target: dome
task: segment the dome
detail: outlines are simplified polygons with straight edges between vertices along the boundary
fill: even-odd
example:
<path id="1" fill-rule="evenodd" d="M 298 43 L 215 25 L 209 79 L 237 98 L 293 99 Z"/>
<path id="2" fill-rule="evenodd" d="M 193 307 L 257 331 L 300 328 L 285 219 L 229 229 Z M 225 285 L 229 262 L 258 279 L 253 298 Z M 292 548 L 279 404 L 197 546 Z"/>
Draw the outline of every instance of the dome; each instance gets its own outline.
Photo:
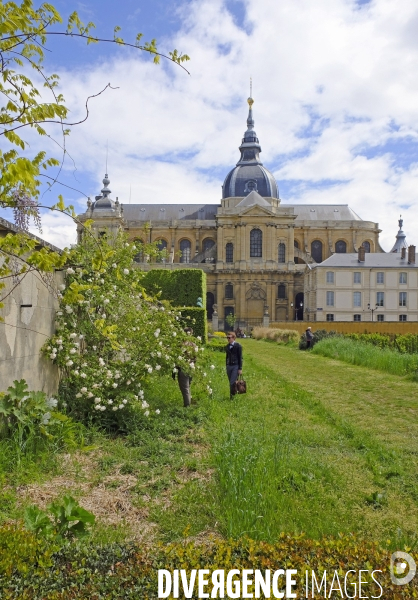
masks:
<path id="1" fill-rule="evenodd" d="M 110 181 L 106 172 L 103 182 L 104 186 L 101 191 L 101 195 L 95 197 L 95 202 L 93 206 L 93 210 L 101 209 L 108 210 L 115 208 L 115 203 L 110 197 L 111 190 L 108 187 Z"/>
<path id="2" fill-rule="evenodd" d="M 399 222 L 398 220 L 399 230 L 396 237 L 396 241 L 393 247 L 390 252 L 392 253 L 401 252 L 403 248 L 408 248 L 408 245 L 406 241 L 406 236 L 402 229 L 403 224 L 403 220 L 400 216 Z"/>
<path id="3" fill-rule="evenodd" d="M 249 110 L 249 114 L 247 120 L 247 130 L 244 134 L 240 148 L 241 153 L 241 157 L 235 168 L 230 171 L 226 177 L 222 189 L 222 198 L 235 197 L 243 197 L 255 190 L 262 197 L 279 198 L 277 182 L 271 172 L 265 168 L 260 160 L 259 155 L 261 148 L 257 135 L 254 129 L 254 122 L 252 114 L 252 110 L 253 98 L 248 98 Z"/>

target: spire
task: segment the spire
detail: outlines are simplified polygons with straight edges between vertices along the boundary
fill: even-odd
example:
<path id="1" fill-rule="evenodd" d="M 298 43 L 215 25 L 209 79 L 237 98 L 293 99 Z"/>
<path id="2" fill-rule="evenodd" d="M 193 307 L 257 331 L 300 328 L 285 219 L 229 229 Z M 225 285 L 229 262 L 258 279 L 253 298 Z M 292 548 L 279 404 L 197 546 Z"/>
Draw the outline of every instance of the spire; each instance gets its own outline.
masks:
<path id="1" fill-rule="evenodd" d="M 402 229 L 403 225 L 403 220 L 401 214 L 399 220 L 398 219 L 399 230 L 396 236 L 396 241 L 393 247 L 390 252 L 394 253 L 399 252 L 401 252 L 402 248 L 406 248 L 409 246 L 408 245 L 406 241 L 406 236 Z"/>
<path id="2" fill-rule="evenodd" d="M 250 80 L 250 96 L 247 100 L 249 107 L 249 111 L 247 121 L 247 129 L 244 134 L 240 148 L 241 153 L 241 157 L 237 165 L 262 164 L 259 157 L 259 153 L 261 152 L 261 147 L 255 130 L 254 129 L 254 121 L 252 108 L 254 101 L 251 95 L 252 93 L 252 80 Z"/>

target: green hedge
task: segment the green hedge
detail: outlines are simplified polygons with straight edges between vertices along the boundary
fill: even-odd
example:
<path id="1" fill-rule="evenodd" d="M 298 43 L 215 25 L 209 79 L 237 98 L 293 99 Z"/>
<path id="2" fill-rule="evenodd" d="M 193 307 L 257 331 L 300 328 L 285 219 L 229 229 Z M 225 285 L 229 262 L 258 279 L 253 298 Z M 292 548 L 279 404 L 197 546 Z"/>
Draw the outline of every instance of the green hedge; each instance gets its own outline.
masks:
<path id="1" fill-rule="evenodd" d="M 200 336 L 205 344 L 207 340 L 207 323 L 206 310 L 205 308 L 191 307 L 187 307 L 185 308 L 179 308 L 182 316 L 181 317 L 184 327 L 188 326 L 192 327 L 194 336 Z"/>
<path id="2" fill-rule="evenodd" d="M 155 294 L 161 291 L 161 298 L 170 301 L 173 306 L 180 307 L 184 306 L 191 307 L 197 306 L 198 297 L 202 298 L 203 308 L 206 307 L 206 273 L 200 269 L 178 269 L 174 270 L 156 269 L 152 269 L 146 273 L 142 282 L 145 289 L 151 294 Z"/>
<path id="3" fill-rule="evenodd" d="M 132 600 L 157 598 L 157 569 L 186 569 L 189 574 L 191 569 L 224 569 L 228 571 L 232 569 L 296 569 L 298 574 L 293 577 L 298 583 L 292 591 L 297 592 L 297 598 L 305 598 L 305 569 L 310 575 L 313 570 L 319 580 L 326 569 L 328 592 L 336 570 L 344 587 L 344 573 L 354 569 L 348 581 L 358 580 L 360 569 L 364 570 L 361 578 L 370 582 L 363 587 L 362 598 L 379 597 L 385 600 L 418 599 L 418 576 L 406 585 L 395 585 L 391 583 L 389 570 L 391 550 L 379 547 L 376 543 L 351 536 L 327 537 L 317 540 L 306 539 L 303 535 L 291 535 L 281 534 L 276 545 L 244 539 L 233 541 L 208 538 L 204 544 L 196 545 L 188 540 L 147 550 L 133 544 L 116 544 L 101 546 L 84 543 L 72 544 L 53 554 L 31 556 L 32 552 L 25 552 L 25 564 L 18 560 L 14 569 L 10 570 L 7 555 L 0 555 L 0 599 L 5 600 L 68 600 L 72 599 L 87 600 L 132 598 Z M 19 557 L 21 537 L 0 527 L 0 544 L 12 551 L 13 556 Z M 376 576 L 383 589 L 383 596 L 378 587 L 371 581 L 370 570 L 382 570 Z M 349 582 L 350 597 L 360 598 L 352 586 Z M 338 591 L 325 596 L 329 598 L 342 598 Z M 192 598 L 198 598 L 196 585 Z M 417 561 L 416 553 L 409 551 Z M 323 593 L 314 596 L 324 598 Z"/>

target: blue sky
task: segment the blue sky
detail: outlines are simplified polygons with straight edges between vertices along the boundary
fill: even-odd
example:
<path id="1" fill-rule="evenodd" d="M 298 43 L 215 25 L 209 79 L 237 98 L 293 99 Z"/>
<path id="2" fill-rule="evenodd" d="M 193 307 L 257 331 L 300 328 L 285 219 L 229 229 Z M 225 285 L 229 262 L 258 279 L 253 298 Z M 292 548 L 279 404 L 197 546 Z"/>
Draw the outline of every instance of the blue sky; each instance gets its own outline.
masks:
<path id="1" fill-rule="evenodd" d="M 398 217 L 402 213 L 408 241 L 416 244 L 418 171 L 418 111 L 416 74 L 418 63 L 418 7 L 413 0 L 399 0 L 395 7 L 391 0 L 279 0 L 211 0 L 97 1 L 71 4 L 68 0 L 54 2 L 64 17 L 76 9 L 83 21 L 95 21 L 97 36 L 112 38 L 114 25 L 122 26 L 122 36 L 130 42 L 140 30 L 146 40 L 156 37 L 163 52 L 175 48 L 190 55 L 190 75 L 166 61 L 155 67 L 144 53 L 104 44 L 86 47 L 81 41 L 54 37 L 48 44 L 46 70 L 60 73 L 62 91 L 75 121 L 83 115 L 86 97 L 99 92 L 109 82 L 115 87 L 90 102 L 90 116 L 87 122 L 74 128 L 67 142 L 68 155 L 59 181 L 79 191 L 57 185 L 43 196 L 43 202 L 52 204 L 59 192 L 82 213 L 86 197 L 99 193 L 107 158 L 112 194 L 122 202 L 219 203 L 223 179 L 239 158 L 238 148 L 246 125 L 249 78 L 253 78 L 255 128 L 260 139 L 264 164 L 276 175 L 283 203 L 348 203 L 363 219 L 380 222 L 382 247 L 389 251 L 396 234 Z M 74 241 L 74 225 L 49 214 L 44 217 L 44 237 L 60 245 Z M 39 140 L 31 138 L 31 150 L 39 149 Z M 57 156 L 57 146 L 47 144 L 48 151 Z"/>

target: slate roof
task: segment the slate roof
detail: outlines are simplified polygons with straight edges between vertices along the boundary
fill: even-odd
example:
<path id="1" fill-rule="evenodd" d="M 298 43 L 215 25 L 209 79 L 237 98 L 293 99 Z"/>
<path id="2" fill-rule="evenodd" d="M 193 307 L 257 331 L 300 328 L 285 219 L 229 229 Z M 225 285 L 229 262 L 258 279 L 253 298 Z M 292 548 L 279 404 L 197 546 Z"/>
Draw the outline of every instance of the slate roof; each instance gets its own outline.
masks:
<path id="1" fill-rule="evenodd" d="M 336 253 L 319 264 L 312 265 L 312 268 L 336 268 L 340 267 L 360 269 L 364 268 L 368 269 L 373 268 L 418 268 L 417 263 L 411 264 L 408 263 L 408 252 L 403 260 L 400 253 L 383 253 L 365 253 L 365 262 L 358 262 L 358 253 Z"/>

